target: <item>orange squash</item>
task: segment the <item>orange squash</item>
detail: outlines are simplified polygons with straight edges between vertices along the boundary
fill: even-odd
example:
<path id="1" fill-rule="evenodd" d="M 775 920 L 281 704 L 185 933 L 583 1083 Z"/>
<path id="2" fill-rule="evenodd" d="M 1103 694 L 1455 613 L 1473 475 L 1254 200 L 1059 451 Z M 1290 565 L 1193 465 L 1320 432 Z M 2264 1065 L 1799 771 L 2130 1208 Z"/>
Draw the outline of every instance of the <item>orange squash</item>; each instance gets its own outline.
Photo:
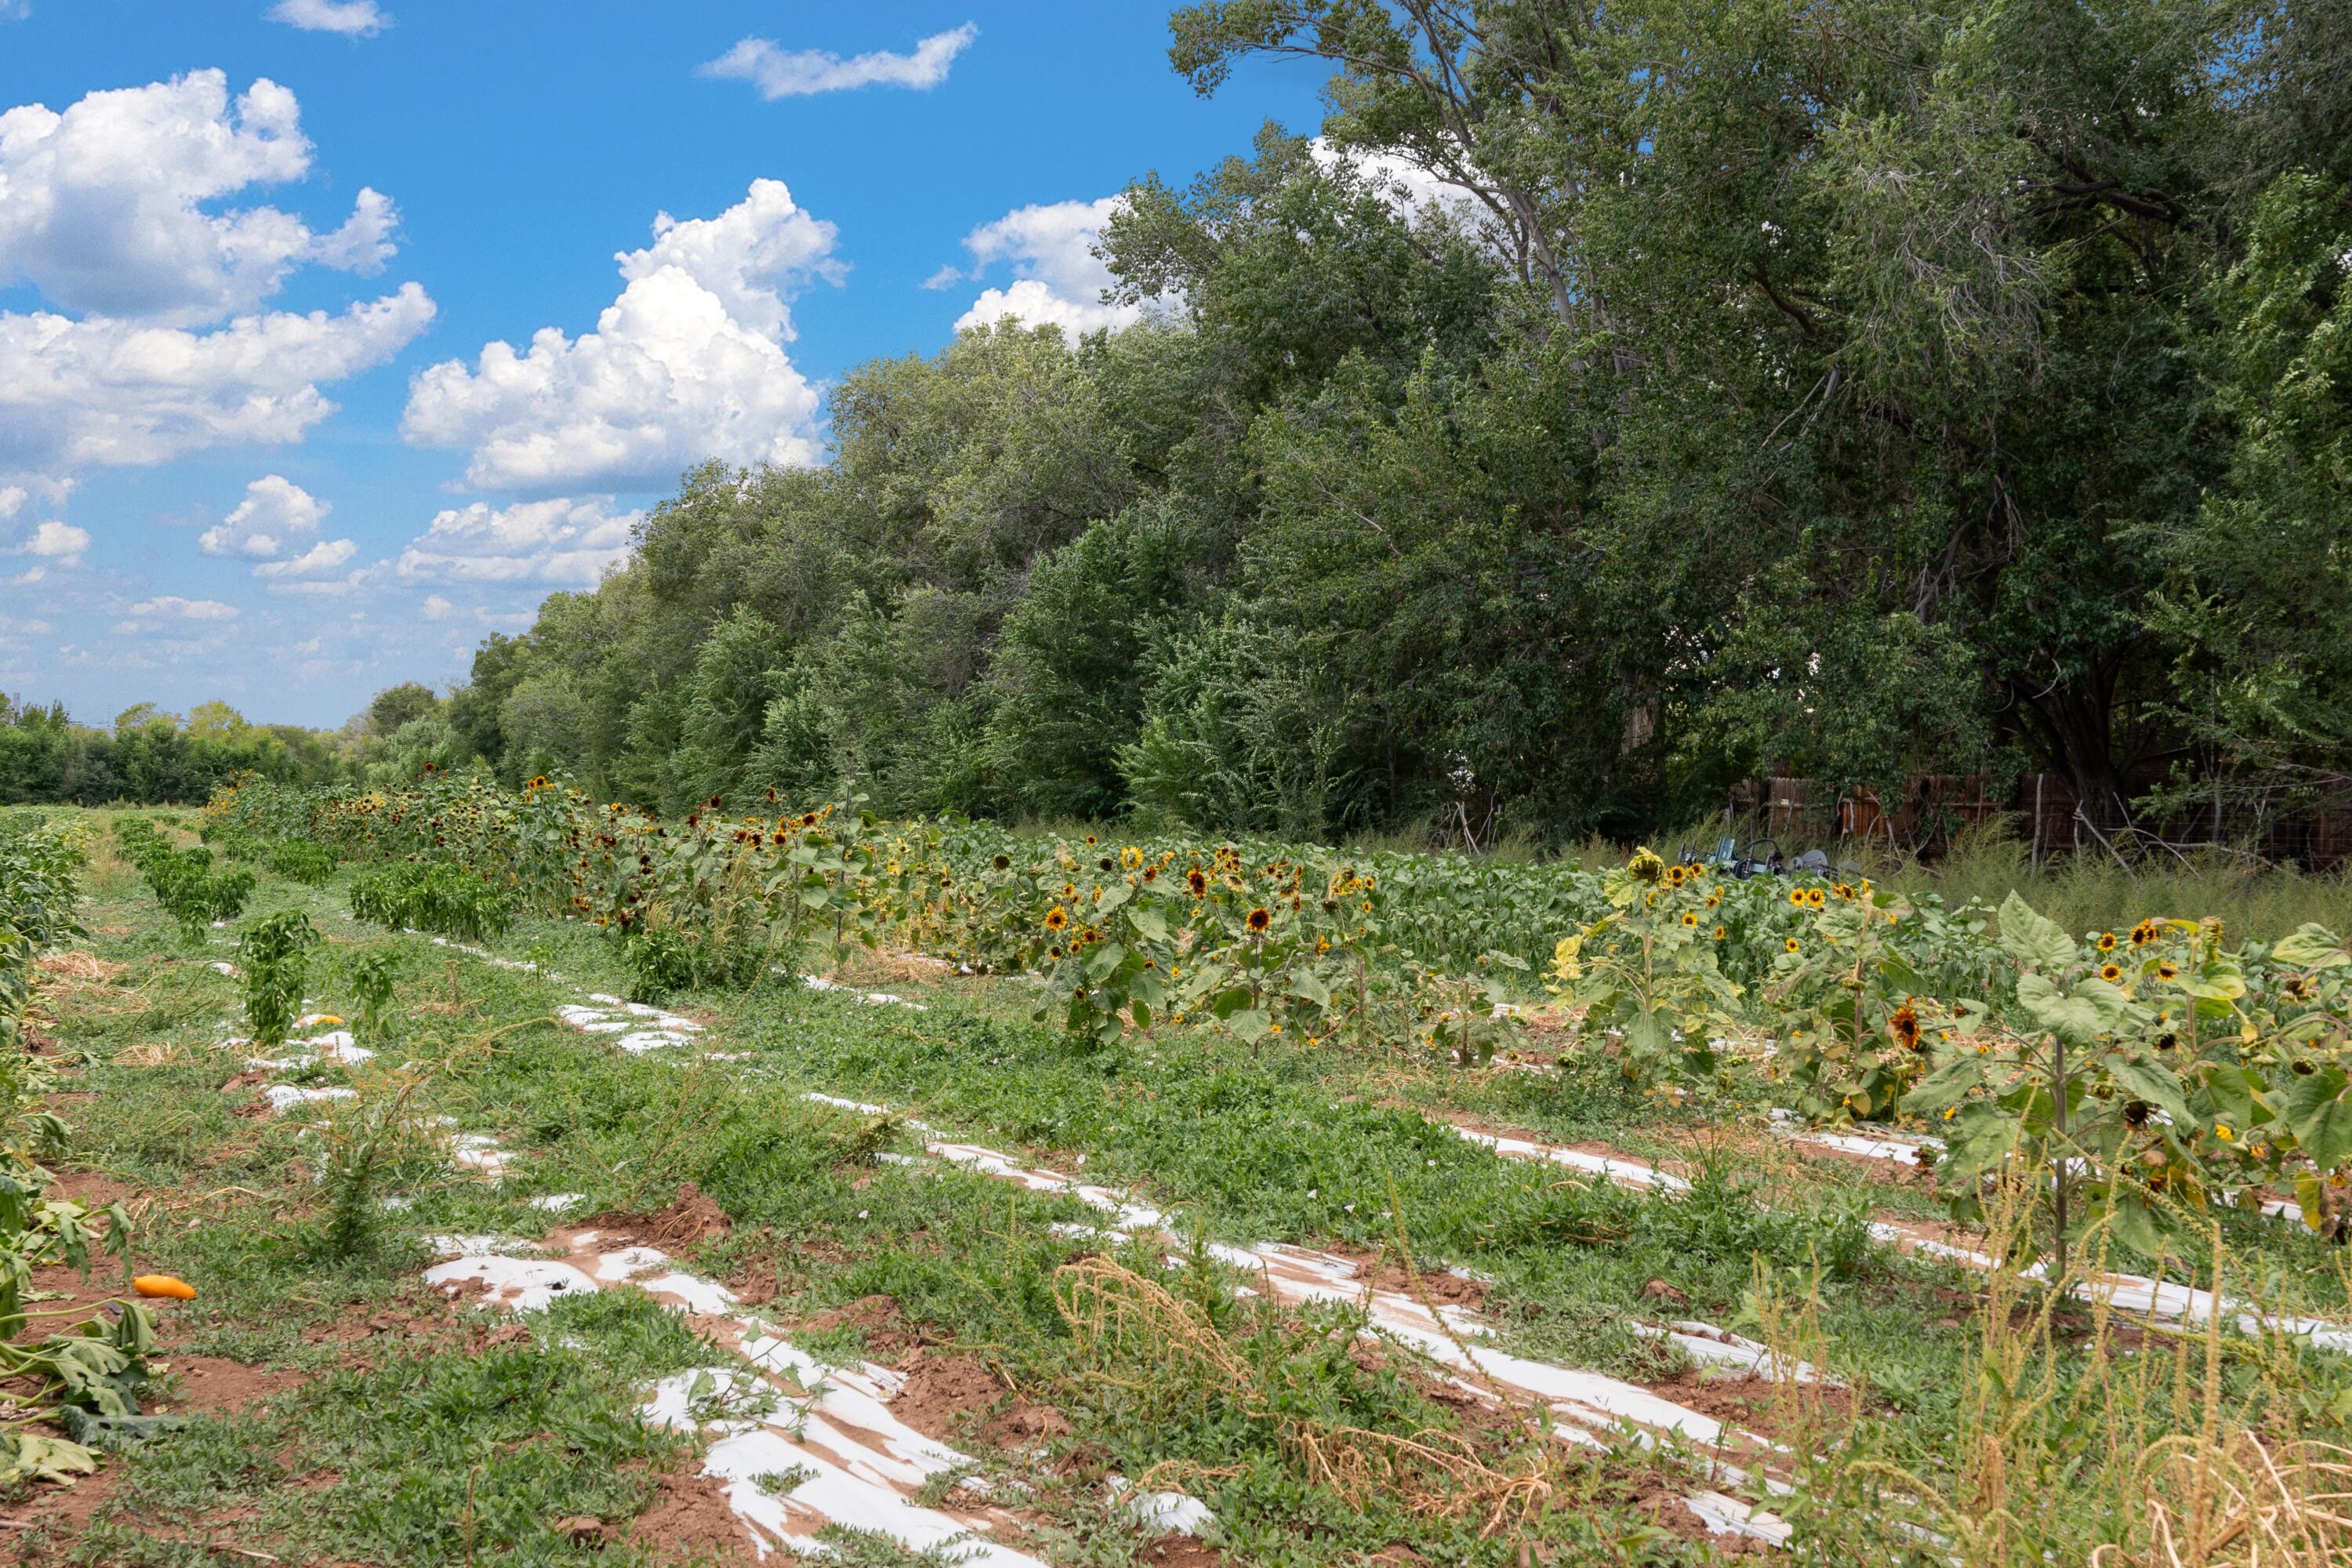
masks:
<path id="1" fill-rule="evenodd" d="M 142 1275 L 133 1278 L 132 1284 L 135 1292 L 142 1297 L 165 1298 L 184 1300 L 194 1300 L 197 1294 L 194 1287 L 174 1277 L 164 1275 Z"/>

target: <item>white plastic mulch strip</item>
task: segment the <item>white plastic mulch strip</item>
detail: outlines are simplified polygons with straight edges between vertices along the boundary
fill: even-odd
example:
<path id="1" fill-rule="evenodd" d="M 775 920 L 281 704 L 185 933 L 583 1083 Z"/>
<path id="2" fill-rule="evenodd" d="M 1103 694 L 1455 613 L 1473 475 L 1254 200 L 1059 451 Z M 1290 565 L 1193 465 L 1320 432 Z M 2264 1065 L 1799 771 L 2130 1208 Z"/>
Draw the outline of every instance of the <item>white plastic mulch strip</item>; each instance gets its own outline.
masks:
<path id="1" fill-rule="evenodd" d="M 866 1003 L 874 1005 L 898 1005 L 917 1011 L 929 1011 L 928 1005 L 894 994 L 884 992 L 864 993 L 824 977 L 803 973 L 801 978 L 805 986 L 811 989 L 851 994 Z"/>
<path id="2" fill-rule="evenodd" d="M 2326 1320 L 2260 1311 L 2246 1303 L 2194 1288 L 2124 1273 L 2105 1273 L 2072 1285 L 2070 1293 L 2084 1300 L 2102 1301 L 2119 1311 L 2201 1327 L 2218 1315 L 2250 1338 L 2266 1332 L 2287 1335 L 2320 1348 L 2352 1353 L 2352 1325 Z M 1456 1126 L 1453 1131 L 1507 1157 L 1542 1160 L 1594 1172 L 1635 1190 L 1670 1192 L 1685 1191 L 1689 1184 L 1668 1173 L 1633 1164 Z M 1922 1253 L 1988 1272 L 1998 1266 L 1993 1258 L 1897 1223 L 1875 1220 L 1869 1227 L 1874 1237 L 1907 1252 Z M 2028 1279 L 2043 1277 L 2042 1264 L 2021 1271 Z"/>
<path id="3" fill-rule="evenodd" d="M 590 998 L 602 1005 L 562 1005 L 555 1013 L 567 1025 L 588 1034 L 612 1036 L 617 1047 L 635 1055 L 677 1046 L 704 1028 L 699 1023 L 674 1014 L 599 994 Z"/>
<path id="4" fill-rule="evenodd" d="M 248 1058 L 248 1068 L 271 1070 L 293 1070 L 310 1067 L 321 1060 L 356 1066 L 373 1058 L 375 1052 L 357 1046 L 350 1031 L 337 1029 L 309 1038 L 290 1040 L 287 1043 L 297 1049 L 289 1056 L 279 1058 Z M 241 1039 L 221 1041 L 223 1047 L 245 1043 Z"/>
<path id="5" fill-rule="evenodd" d="M 478 1304 L 533 1312 L 561 1299 L 625 1283 L 686 1314 L 743 1360 L 740 1366 L 677 1373 L 655 1384 L 642 1413 L 650 1423 L 711 1436 L 702 1473 L 722 1483 L 728 1502 L 762 1558 L 777 1547 L 823 1556 L 822 1531 L 838 1525 L 885 1535 L 911 1552 L 939 1551 L 974 1568 L 1045 1568 L 1040 1560 L 989 1538 L 1011 1518 L 994 1507 L 924 1506 L 913 1497 L 938 1476 L 971 1466 L 970 1458 L 906 1426 L 888 1411 L 888 1402 L 905 1384 L 902 1373 L 876 1364 L 827 1367 L 780 1337 L 722 1286 L 675 1268 L 666 1253 L 636 1245 L 601 1252 L 596 1231 L 558 1233 L 564 1258 L 520 1258 L 493 1237 L 427 1237 L 456 1256 L 426 1270 L 426 1280 L 453 1292 L 478 1290 Z M 1180 1517 L 1206 1525 L 1209 1516 L 1195 1500 L 1164 1493 Z M 789 1487 L 775 1484 L 778 1476 L 801 1478 Z"/>
<path id="6" fill-rule="evenodd" d="M 1771 1111 L 1772 1130 L 1793 1142 L 1822 1147 L 1862 1157 L 1889 1161 L 1916 1167 L 1932 1167 L 1947 1148 L 1942 1140 L 1925 1135 L 1863 1135 L 1808 1128 L 1802 1118 L 1784 1109 Z M 2262 1200 L 2258 1208 L 2265 1217 L 2304 1223 L 2301 1206 L 2290 1198 L 2268 1197 Z M 2083 1163 L 2073 1162 L 2078 1170 Z"/>
<path id="7" fill-rule="evenodd" d="M 1495 1134 L 1458 1126 L 1451 1129 L 1461 1136 L 1507 1157 L 1541 1161 L 1607 1178 L 1618 1184 L 1640 1190 L 1680 1193 L 1688 1190 L 1688 1181 L 1654 1166 L 1572 1149 L 1545 1145 L 1514 1136 Z"/>
<path id="8" fill-rule="evenodd" d="M 265 1087 L 264 1091 L 274 1111 L 281 1112 L 300 1105 L 355 1098 L 355 1090 L 341 1087 L 307 1087 L 272 1084 Z"/>
<path id="9" fill-rule="evenodd" d="M 1471 1313 L 1446 1305 L 1432 1310 L 1409 1294 L 1375 1288 L 1349 1258 L 1281 1244 L 1262 1243 L 1244 1247 L 1211 1243 L 1210 1253 L 1219 1260 L 1257 1277 L 1259 1289 L 1282 1302 L 1335 1301 L 1360 1305 L 1379 1329 L 1454 1371 L 1455 1384 L 1483 1397 L 1538 1399 L 1563 1423 L 1553 1429 L 1564 1439 L 1599 1447 L 1608 1437 L 1630 1436 L 1645 1442 L 1670 1432 L 1703 1448 L 1769 1456 L 1775 1446 L 1622 1380 L 1512 1355 L 1481 1342 L 1490 1332 Z M 1116 1228 L 1091 1233 L 1121 1240 L 1137 1232 L 1172 1232 L 1171 1216 L 1108 1188 L 1024 1164 L 1001 1152 L 966 1143 L 930 1140 L 925 1146 L 929 1153 L 1038 1192 L 1066 1194 L 1106 1215 Z M 1772 1375 L 1773 1363 L 1768 1348 L 1703 1324 L 1678 1324 L 1656 1331 L 1695 1347 L 1694 1357 Z M 1785 1544 L 1788 1528 L 1773 1515 L 1713 1494 L 1705 1507 L 1694 1499 L 1691 1510 L 1714 1531 Z M 888 1108 L 812 1093 L 805 1099 L 868 1115 L 888 1114 Z M 1735 1485 L 1749 1479 L 1743 1468 L 1717 1460 L 1721 1475 Z"/>

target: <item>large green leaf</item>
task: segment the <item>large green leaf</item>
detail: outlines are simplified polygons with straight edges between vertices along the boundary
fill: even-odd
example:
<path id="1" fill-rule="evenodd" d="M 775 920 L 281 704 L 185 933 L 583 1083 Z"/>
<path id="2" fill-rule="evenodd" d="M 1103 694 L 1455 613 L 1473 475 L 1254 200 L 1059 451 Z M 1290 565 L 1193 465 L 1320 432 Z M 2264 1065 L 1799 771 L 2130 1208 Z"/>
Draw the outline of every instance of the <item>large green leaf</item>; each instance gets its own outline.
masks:
<path id="1" fill-rule="evenodd" d="M 2019 978 L 2017 994 L 2020 1007 L 2042 1028 L 2061 1037 L 2070 1044 L 2087 1045 L 2107 1027 L 2106 1010 L 2091 996 L 2063 991 L 2039 973 L 2028 973 Z"/>
<path id="2" fill-rule="evenodd" d="M 2115 1082 L 2136 1099 L 2157 1107 L 2171 1119 L 2177 1127 L 2185 1131 L 2198 1121 L 2188 1107 L 2185 1086 L 2172 1070 L 2156 1062 L 2116 1055 L 2105 1064 Z"/>
<path id="3" fill-rule="evenodd" d="M 2274 963 L 2299 968 L 2318 969 L 2340 967 L 2352 963 L 2352 952 L 2348 952 L 2344 942 L 2325 927 L 2315 923 L 2306 922 L 2275 944 L 2270 954 Z"/>
<path id="4" fill-rule="evenodd" d="M 2110 1209 L 2112 1235 L 2123 1244 L 2145 1257 L 2155 1258 L 2166 1252 L 2164 1216 L 2134 1190 L 2120 1184 L 2114 1189 Z"/>
<path id="5" fill-rule="evenodd" d="M 2074 963 L 2079 955 L 2078 944 L 2056 923 L 2033 910 L 2013 890 L 1999 910 L 2000 944 L 2014 960 L 2032 968 L 2054 969 Z"/>
<path id="6" fill-rule="evenodd" d="M 2352 1155 L 2352 1104 L 2346 1101 L 2347 1077 L 2340 1068 L 2329 1068 L 2306 1076 L 2293 1077 L 2285 1094 L 2285 1118 L 2303 1151 L 2322 1172 L 2331 1171 Z"/>

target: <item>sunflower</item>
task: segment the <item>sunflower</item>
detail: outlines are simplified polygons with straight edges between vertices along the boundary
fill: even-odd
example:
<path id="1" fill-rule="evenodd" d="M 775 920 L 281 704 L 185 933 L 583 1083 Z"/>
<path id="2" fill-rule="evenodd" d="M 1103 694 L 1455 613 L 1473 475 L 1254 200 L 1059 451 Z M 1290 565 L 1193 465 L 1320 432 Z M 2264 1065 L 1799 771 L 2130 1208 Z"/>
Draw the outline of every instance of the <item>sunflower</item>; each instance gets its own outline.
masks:
<path id="1" fill-rule="evenodd" d="M 1716 941 L 1725 940 L 1727 933 L 1727 928 L 1721 925 L 1717 925 L 1713 929 L 1712 939 Z"/>
<path id="2" fill-rule="evenodd" d="M 1012 863 L 1010 857 L 1003 853 L 999 853 L 992 858 L 992 864 L 994 869 L 1001 872 L 1010 869 Z"/>
<path id="3" fill-rule="evenodd" d="M 1260 907 L 1252 909 L 1244 921 L 1248 930 L 1255 934 L 1263 934 L 1270 928 L 1271 915 L 1266 909 Z"/>
<path id="4" fill-rule="evenodd" d="M 1639 848 L 1627 863 L 1626 870 L 1636 880 L 1655 884 L 1664 879 L 1667 869 L 1663 860 L 1646 847 Z"/>
<path id="5" fill-rule="evenodd" d="M 1831 890 L 1834 896 L 1843 900 L 1851 900 L 1854 896 L 1854 889 L 1851 885 L 1842 882 L 1833 885 Z"/>
<path id="6" fill-rule="evenodd" d="M 2169 982 L 2175 980 L 2179 973 L 2179 967 L 2170 961 L 2164 961 L 2157 965 L 2155 973 L 2159 980 Z"/>
<path id="7" fill-rule="evenodd" d="M 1686 879 L 1686 873 L 1685 868 L 1679 865 L 1672 865 L 1667 867 L 1664 872 L 1664 879 L 1668 888 L 1678 889 L 1683 886 Z"/>
<path id="8" fill-rule="evenodd" d="M 2099 952 L 2103 953 L 2112 952 L 2116 945 L 2117 940 L 2114 932 L 2108 931 L 2101 934 L 2098 938 L 2095 944 Z"/>
<path id="9" fill-rule="evenodd" d="M 1801 952 L 1801 942 L 1794 937 L 1790 937 L 1784 940 L 1784 951 L 1792 954 Z"/>
<path id="10" fill-rule="evenodd" d="M 1793 887 L 1789 889 L 1788 900 L 1793 907 L 1803 908 L 1806 901 L 1804 889 Z"/>
<path id="11" fill-rule="evenodd" d="M 1129 846 L 1121 849 L 1120 858 L 1123 866 L 1129 869 L 1136 869 L 1143 864 L 1144 855 L 1139 847 Z"/>
<path id="12" fill-rule="evenodd" d="M 1160 872 L 1160 868 L 1156 865 L 1146 865 L 1140 872 L 1141 879 L 1144 882 L 1149 883 L 1156 881 Z"/>
<path id="13" fill-rule="evenodd" d="M 1819 910 L 1824 908 L 1827 900 L 1825 891 L 1821 888 L 1815 887 L 1806 890 L 1806 903 L 1811 909 Z"/>
<path id="14" fill-rule="evenodd" d="M 2101 979 L 2110 984 L 2115 984 L 2121 980 L 2123 973 L 2121 967 L 2112 963 L 2101 966 L 2098 973 Z"/>
<path id="15" fill-rule="evenodd" d="M 1066 910 L 1059 904 L 1049 910 L 1045 919 L 1045 924 L 1049 931 L 1059 932 L 1066 927 L 1069 919 Z"/>
<path id="16" fill-rule="evenodd" d="M 1722 894 L 1718 891 L 1711 891 L 1707 894 L 1705 901 L 1708 908 L 1719 907 L 1722 901 Z"/>
<path id="17" fill-rule="evenodd" d="M 1909 1003 L 1906 1002 L 1895 1009 L 1888 1017 L 1888 1029 L 1894 1039 L 1905 1048 L 1916 1051 L 1920 1049 L 1921 1037 L 1917 1015 Z"/>
<path id="18" fill-rule="evenodd" d="M 1208 876 L 1201 869 L 1196 868 L 1187 872 L 1186 882 L 1189 890 L 1194 899 L 1202 899 L 1206 897 L 1209 886 Z"/>
<path id="19" fill-rule="evenodd" d="M 1685 928 L 1695 928 L 1698 923 L 1698 916 L 1694 912 L 1685 911 L 1680 918 L 1681 923 Z"/>
<path id="20" fill-rule="evenodd" d="M 2157 940 L 2160 930 L 2153 920 L 2144 920 L 2133 928 L 2129 940 L 2134 946 L 2144 946 Z"/>

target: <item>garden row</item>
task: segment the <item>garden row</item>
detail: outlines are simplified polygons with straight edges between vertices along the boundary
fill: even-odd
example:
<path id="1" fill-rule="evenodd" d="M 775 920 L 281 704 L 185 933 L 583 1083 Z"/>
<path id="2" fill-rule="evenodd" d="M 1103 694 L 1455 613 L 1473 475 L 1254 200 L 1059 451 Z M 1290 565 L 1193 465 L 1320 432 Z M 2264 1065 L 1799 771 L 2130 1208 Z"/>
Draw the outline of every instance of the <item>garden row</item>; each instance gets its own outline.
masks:
<path id="1" fill-rule="evenodd" d="M 118 1205 L 98 1211 L 51 1192 L 54 1177 L 40 1163 L 60 1145 L 64 1129 L 41 1105 L 48 1082 L 28 1020 L 36 962 L 45 951 L 79 933 L 74 916 L 88 832 L 36 812 L 0 813 L 0 1379 L 11 1382 L 9 1424 L 0 1429 L 0 1488 L 43 1477 L 59 1479 L 95 1468 L 96 1448 L 111 1432 L 140 1426 L 139 1399 L 155 1338 L 150 1311 L 137 1300 L 81 1303 L 50 1311 L 36 1307 L 35 1270 L 63 1266 L 87 1272 L 94 1252 L 127 1256 L 131 1225 Z M 26 1338 L 40 1320 L 74 1319 L 38 1338 Z"/>
<path id="2" fill-rule="evenodd" d="M 1899 898 L 1860 879 L 1732 879 L 1641 852 L 1618 868 L 1490 867 L 1448 856 L 1368 855 L 1296 845 L 1025 836 L 986 824 L 880 823 L 845 809 L 740 816 L 715 800 L 674 822 L 538 780 L 520 791 L 431 773 L 404 791 L 311 795 L 257 784 L 223 794 L 210 810 L 216 829 L 263 843 L 322 843 L 351 858 L 407 863 L 383 873 L 408 889 L 433 887 L 431 928 L 457 934 L 510 904 L 592 921 L 622 943 L 641 996 L 688 986 L 738 986 L 850 942 L 929 952 L 982 972 L 1034 973 L 1045 980 L 1042 1011 L 1094 1047 L 1130 1032 L 1201 1022 L 1248 1041 L 1278 1035 L 1358 1050 L 1410 1049 L 1482 1062 L 1512 1039 L 1540 980 L 1578 1026 L 1575 1049 L 1609 1051 L 1624 1073 L 1672 1091 L 1693 1081 L 1744 1083 L 1817 1121 L 1924 1121 L 1942 1137 L 1947 1183 L 1962 1217 L 1975 1217 L 1985 1178 L 2017 1170 L 2051 1172 L 2053 1234 L 2062 1237 L 2104 1222 L 2135 1251 L 2158 1256 L 2216 1202 L 2288 1193 L 2315 1229 L 2343 1225 L 2352 1151 L 2352 955 L 2336 934 L 2309 924 L 2275 943 L 2231 942 L 2219 921 L 2158 911 L 2126 931 L 2066 932 L 2013 897 L 2000 909 Z"/>

